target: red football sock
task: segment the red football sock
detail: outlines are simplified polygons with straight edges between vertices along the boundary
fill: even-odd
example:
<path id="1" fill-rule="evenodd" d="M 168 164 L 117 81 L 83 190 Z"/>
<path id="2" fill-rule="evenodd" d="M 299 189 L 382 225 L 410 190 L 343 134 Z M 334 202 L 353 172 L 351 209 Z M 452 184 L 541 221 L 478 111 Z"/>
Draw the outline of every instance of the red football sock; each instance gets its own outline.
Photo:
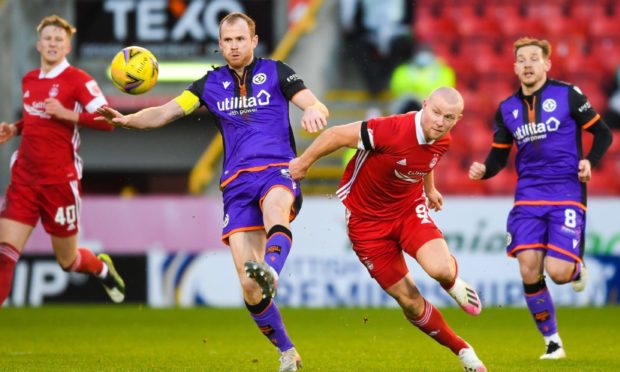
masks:
<path id="1" fill-rule="evenodd" d="M 0 307 L 7 298 L 11 289 L 12 280 L 15 266 L 19 258 L 20 254 L 16 248 L 7 243 L 0 243 Z"/>
<path id="2" fill-rule="evenodd" d="M 93 275 L 98 275 L 103 269 L 103 262 L 96 257 L 93 252 L 86 248 L 78 248 L 76 258 L 72 264 L 65 270 L 72 272 L 89 273 Z"/>
<path id="3" fill-rule="evenodd" d="M 424 299 L 425 304 L 425 308 L 422 315 L 416 319 L 409 319 L 409 321 L 425 333 L 434 339 L 439 343 L 451 349 L 454 354 L 458 355 L 458 353 L 461 349 L 469 347 L 465 341 L 455 334 L 446 322 L 438 309 Z"/>

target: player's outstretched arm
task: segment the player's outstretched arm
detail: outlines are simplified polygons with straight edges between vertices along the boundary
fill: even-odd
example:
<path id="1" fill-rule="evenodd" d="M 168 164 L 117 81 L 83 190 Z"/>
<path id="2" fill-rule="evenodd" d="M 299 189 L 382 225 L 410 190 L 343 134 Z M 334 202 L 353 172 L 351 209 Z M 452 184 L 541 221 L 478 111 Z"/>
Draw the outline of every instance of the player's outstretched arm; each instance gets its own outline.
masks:
<path id="1" fill-rule="evenodd" d="M 18 131 L 16 126 L 14 125 L 16 124 L 11 124 L 4 122 L 0 122 L 0 144 L 3 144 L 8 141 L 16 135 Z"/>
<path id="2" fill-rule="evenodd" d="M 184 116 L 185 112 L 174 99 L 165 104 L 160 106 L 146 108 L 137 112 L 132 114 L 124 115 L 112 108 L 107 106 L 99 108 L 96 112 L 102 117 L 99 120 L 104 120 L 113 125 L 125 128 L 142 129 L 154 129 L 165 125 Z"/>
<path id="3" fill-rule="evenodd" d="M 340 148 L 345 147 L 356 148 L 359 140 L 359 135 L 362 121 L 352 123 L 329 128 L 318 136 L 304 152 L 301 156 L 292 160 L 289 164 L 289 171 L 294 180 L 300 180 L 305 177 L 309 168 L 320 158 L 335 151 Z"/>
<path id="4" fill-rule="evenodd" d="M 293 96 L 291 100 L 294 104 L 304 111 L 301 121 L 301 125 L 303 129 L 310 133 L 315 133 L 323 129 L 327 124 L 327 119 L 329 116 L 329 112 L 326 106 L 316 98 L 316 96 L 308 89 L 304 89 Z"/>

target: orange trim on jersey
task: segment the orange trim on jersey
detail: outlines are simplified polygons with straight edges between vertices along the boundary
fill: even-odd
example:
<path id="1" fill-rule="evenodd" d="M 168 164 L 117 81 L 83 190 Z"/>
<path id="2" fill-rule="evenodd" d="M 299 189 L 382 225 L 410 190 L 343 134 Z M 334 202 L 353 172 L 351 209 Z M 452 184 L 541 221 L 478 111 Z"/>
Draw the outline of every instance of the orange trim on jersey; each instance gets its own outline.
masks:
<path id="1" fill-rule="evenodd" d="M 532 244 L 518 245 L 508 252 L 508 256 L 514 257 L 516 256 L 516 252 L 529 249 L 535 249 L 537 248 L 546 249 L 545 245 L 541 243 L 534 243 Z"/>
<path id="2" fill-rule="evenodd" d="M 261 166 L 246 168 L 239 170 L 234 174 L 228 178 L 223 181 L 220 185 L 220 189 L 222 189 L 238 177 L 241 172 L 254 172 L 261 171 L 273 166 L 285 166 L 289 164 L 290 163 L 286 162 L 284 163 L 274 163 Z"/>
<path id="3" fill-rule="evenodd" d="M 530 106 L 528 101 L 525 99 L 523 100 L 525 103 L 528 109 L 528 119 L 530 123 L 535 122 L 536 118 L 536 114 L 535 110 L 536 104 L 536 96 L 533 97 L 532 106 Z"/>
<path id="4" fill-rule="evenodd" d="M 582 130 L 583 128 L 584 130 L 595 124 L 598 120 L 599 118 L 600 120 L 600 115 L 598 114 L 596 114 L 596 116 L 588 122 L 582 126 Z"/>
<path id="5" fill-rule="evenodd" d="M 497 148 L 511 148 L 512 146 L 512 144 L 504 144 L 496 143 L 492 143 L 492 147 Z"/>
<path id="6" fill-rule="evenodd" d="M 578 202 L 572 201 L 552 201 L 543 200 L 539 201 L 518 201 L 514 203 L 515 206 L 520 205 L 532 205 L 536 206 L 553 205 L 571 205 L 576 206 L 586 211 L 587 207 L 583 204 Z"/>
<path id="7" fill-rule="evenodd" d="M 550 249 L 568 256 L 575 260 L 576 262 L 581 263 L 582 261 L 582 259 L 578 256 L 562 248 L 556 246 L 552 244 L 548 244 L 548 249 Z"/>
<path id="8" fill-rule="evenodd" d="M 293 201 L 295 199 L 295 195 L 294 194 L 291 190 L 286 187 L 282 185 L 275 185 L 270 188 L 260 200 L 259 205 L 262 212 L 262 207 L 263 201 L 264 199 L 271 190 L 275 188 L 282 188 L 289 192 L 293 197 Z M 291 211 L 289 215 L 289 222 L 293 221 L 296 217 L 296 213 L 291 206 Z"/>
<path id="9" fill-rule="evenodd" d="M 221 239 L 224 244 L 229 245 L 229 238 L 232 234 L 240 232 L 254 231 L 264 229 L 264 226 L 260 225 L 262 226 L 252 226 L 240 228 L 232 230 L 226 234 L 222 235 Z"/>

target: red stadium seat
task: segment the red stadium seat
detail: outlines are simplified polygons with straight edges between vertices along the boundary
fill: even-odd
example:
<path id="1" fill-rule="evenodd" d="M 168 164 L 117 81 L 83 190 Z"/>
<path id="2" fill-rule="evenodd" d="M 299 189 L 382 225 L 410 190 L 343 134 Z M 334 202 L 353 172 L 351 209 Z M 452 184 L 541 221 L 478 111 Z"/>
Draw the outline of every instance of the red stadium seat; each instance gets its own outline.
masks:
<path id="1" fill-rule="evenodd" d="M 588 24 L 582 21 L 572 19 L 565 16 L 548 16 L 543 23 L 542 23 L 546 33 L 547 39 L 554 39 L 561 38 L 566 39 L 572 37 L 576 37 L 584 39 L 588 36 Z"/>
<path id="2" fill-rule="evenodd" d="M 608 80 L 608 76 L 602 65 L 599 57 L 592 54 L 586 55 L 578 53 L 573 53 L 562 59 L 562 64 L 565 75 L 565 79 L 570 82 L 574 80 L 582 81 L 585 80 L 591 80 L 591 81 L 602 85 L 605 80 Z"/>
<path id="3" fill-rule="evenodd" d="M 493 177 L 489 179 L 483 181 L 485 188 L 486 193 L 492 195 L 510 195 L 514 193 L 516 185 L 517 179 L 517 173 L 511 168 L 507 167 L 503 169 Z"/>
<path id="4" fill-rule="evenodd" d="M 545 31 L 540 21 L 532 18 L 508 18 L 501 21 L 500 24 L 500 29 L 505 43 L 509 43 L 510 45 L 519 38 L 524 36 L 541 38 L 545 38 Z"/>
<path id="5" fill-rule="evenodd" d="M 609 17 L 608 6 L 602 2 L 598 1 L 574 1 L 569 8 L 570 18 L 574 20 L 582 22 L 588 24 L 592 22 L 596 22 L 599 18 Z"/>
<path id="6" fill-rule="evenodd" d="M 446 17 L 434 18 L 431 17 L 427 18 L 417 18 L 414 25 L 415 37 L 421 42 L 427 42 L 432 45 L 432 42 L 436 40 L 443 40 L 446 42 L 450 42 L 456 39 L 457 35 L 457 30 L 452 20 Z"/>
<path id="7" fill-rule="evenodd" d="M 511 54 L 499 54 L 494 53 L 482 55 L 478 58 L 473 59 L 474 72 L 478 75 L 481 80 L 486 79 L 505 79 L 512 80 L 515 76 L 513 67 L 514 59 Z"/>
<path id="8" fill-rule="evenodd" d="M 615 17 L 600 17 L 589 22 L 589 34 L 593 39 L 600 38 L 610 37 L 614 38 L 618 41 L 620 38 L 620 22 L 617 16 Z"/>
<path id="9" fill-rule="evenodd" d="M 538 19 L 545 23 L 549 23 L 561 18 L 565 17 L 568 12 L 568 6 L 567 1 L 551 1 L 530 0 L 524 1 L 525 5 L 525 13 L 528 18 Z"/>
<path id="10" fill-rule="evenodd" d="M 499 24 L 491 17 L 481 17 L 469 15 L 464 15 L 455 20 L 457 29 L 461 38 L 465 38 L 471 40 L 477 39 L 478 40 L 487 40 L 495 42 L 498 39 L 500 32 Z"/>
<path id="11" fill-rule="evenodd" d="M 601 37 L 592 41 L 590 52 L 595 58 L 598 58 L 605 73 L 609 76 L 614 76 L 617 70 L 620 66 L 620 39 L 613 37 Z"/>
<path id="12" fill-rule="evenodd" d="M 591 180 L 587 182 L 587 188 L 589 195 L 595 195 L 606 196 L 617 195 L 618 191 L 617 184 L 613 174 L 608 171 L 604 169 L 594 169 Z"/>
<path id="13" fill-rule="evenodd" d="M 485 5 L 485 15 L 496 20 L 500 24 L 508 19 L 521 18 L 525 16 L 525 10 L 523 6 L 518 2 L 514 1 L 495 1 L 489 0 Z"/>

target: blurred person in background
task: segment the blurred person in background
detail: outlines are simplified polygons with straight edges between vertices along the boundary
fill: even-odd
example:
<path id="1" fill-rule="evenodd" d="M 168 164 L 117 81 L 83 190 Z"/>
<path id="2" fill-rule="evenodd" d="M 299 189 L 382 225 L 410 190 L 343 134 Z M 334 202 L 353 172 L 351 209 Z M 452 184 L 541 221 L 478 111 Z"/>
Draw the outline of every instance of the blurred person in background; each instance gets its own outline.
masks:
<path id="1" fill-rule="evenodd" d="M 608 125 L 613 129 L 620 129 L 620 65 L 616 70 L 615 89 L 608 99 L 608 106 L 603 116 L 603 118 Z"/>
<path id="2" fill-rule="evenodd" d="M 457 355 L 466 371 L 486 371 L 485 367 L 469 344 L 457 335 L 449 326 L 438 309 L 426 300 L 419 291 L 406 265 L 404 252 L 416 259 L 425 272 L 438 282 L 469 315 L 479 315 L 483 307 L 475 290 L 458 276 L 458 265 L 455 257 L 451 255 L 443 235 L 429 215 L 429 209 L 442 210 L 443 198 L 434 185 L 434 167 L 449 148 L 451 140 L 449 132 L 461 118 L 464 105 L 460 92 L 450 87 L 440 87 L 432 92 L 424 103 L 421 111 L 373 119 L 332 127 L 320 135 L 300 157 L 292 160 L 289 167 L 292 178 L 300 181 L 305 177 L 309 168 L 320 158 L 344 147 L 359 149 L 349 164 L 336 193 L 346 207 L 347 232 L 359 260 L 383 289 L 398 302 L 409 322 Z"/>
<path id="3" fill-rule="evenodd" d="M 7 299 L 11 286 L 14 268 L 24 247 L 39 219 L 49 235 L 57 261 L 64 271 L 86 273 L 98 278 L 113 302 L 123 302 L 125 294 L 125 285 L 107 254 L 96 256 L 89 248 L 78 247 L 78 234 L 80 222 L 82 161 L 77 152 L 80 146 L 79 125 L 99 130 L 111 131 L 114 126 L 94 120 L 98 116 L 94 111 L 107 103 L 96 82 L 88 73 L 69 64 L 66 57 L 71 52 L 71 37 L 77 30 L 64 19 L 55 15 L 43 18 L 37 28 L 38 38 L 35 46 L 40 54 L 40 68 L 28 72 L 22 79 L 23 118 L 15 123 L 0 122 L 0 145 L 21 134 L 21 142 L 11 161 L 11 179 L 3 205 L 0 209 L 0 305 Z"/>
<path id="4" fill-rule="evenodd" d="M 396 113 L 403 113 L 420 110 L 422 100 L 438 87 L 443 86 L 456 87 L 456 82 L 455 73 L 453 69 L 437 56 L 434 53 L 428 46 L 422 46 L 410 59 L 402 63 L 395 68 L 391 75 L 389 88 L 396 100 L 392 106 L 391 112 Z"/>
<path id="5" fill-rule="evenodd" d="M 134 114 L 123 115 L 109 106 L 98 111 L 109 123 L 127 128 L 146 129 L 161 127 L 193 112 L 204 105 L 216 119 L 223 138 L 225 151 L 220 186 L 223 192 L 224 214 L 222 240 L 229 245 L 247 308 L 259 329 L 281 353 L 279 371 L 296 371 L 301 365 L 301 358 L 288 335 L 278 308 L 272 299 L 275 295 L 277 280 L 291 248 L 292 238 L 290 223 L 300 211 L 302 200 L 299 184 L 291 178 L 288 172 L 288 162 L 296 156 L 295 144 L 289 119 L 289 100 L 304 111 L 301 121 L 302 128 L 311 133 L 318 132 L 327 124 L 328 110 L 305 85 L 302 79 L 287 65 L 280 61 L 253 57 L 258 41 L 254 21 L 243 13 L 231 13 L 221 20 L 219 46 L 227 65 L 216 68 L 192 84 L 180 95 L 162 106 L 146 108 Z"/>
<path id="6" fill-rule="evenodd" d="M 359 70 L 369 93 L 375 95 L 387 88 L 390 74 L 395 67 L 410 56 L 413 48 L 413 38 L 411 32 L 411 23 L 413 16 L 413 7 L 411 1 L 401 0 L 385 0 L 381 1 L 369 0 L 340 0 L 340 6 L 341 24 L 345 38 L 345 48 L 347 55 Z"/>
<path id="7" fill-rule="evenodd" d="M 513 141 L 517 146 L 516 165 L 518 176 L 514 205 L 507 220 L 507 254 L 518 259 L 524 290 L 525 301 L 540 333 L 544 336 L 546 350 L 540 359 L 559 359 L 567 357 L 558 331 L 555 308 L 545 281 L 545 271 L 556 284 L 571 283 L 576 292 L 584 291 L 587 279 L 587 272 L 583 260 L 586 208 L 586 184 L 591 178 L 591 168 L 597 165 L 611 143 L 611 132 L 599 115 L 591 106 L 583 92 L 576 86 L 547 78 L 547 74 L 551 67 L 551 45 L 545 40 L 523 37 L 514 42 L 514 70 L 520 81 L 520 89 L 500 103 L 495 117 L 492 149 L 484 163 L 474 162 L 469 168 L 469 177 L 473 180 L 493 178 L 506 164 Z M 586 130 L 594 135 L 592 148 L 586 157 L 581 154 L 581 130 Z"/>

